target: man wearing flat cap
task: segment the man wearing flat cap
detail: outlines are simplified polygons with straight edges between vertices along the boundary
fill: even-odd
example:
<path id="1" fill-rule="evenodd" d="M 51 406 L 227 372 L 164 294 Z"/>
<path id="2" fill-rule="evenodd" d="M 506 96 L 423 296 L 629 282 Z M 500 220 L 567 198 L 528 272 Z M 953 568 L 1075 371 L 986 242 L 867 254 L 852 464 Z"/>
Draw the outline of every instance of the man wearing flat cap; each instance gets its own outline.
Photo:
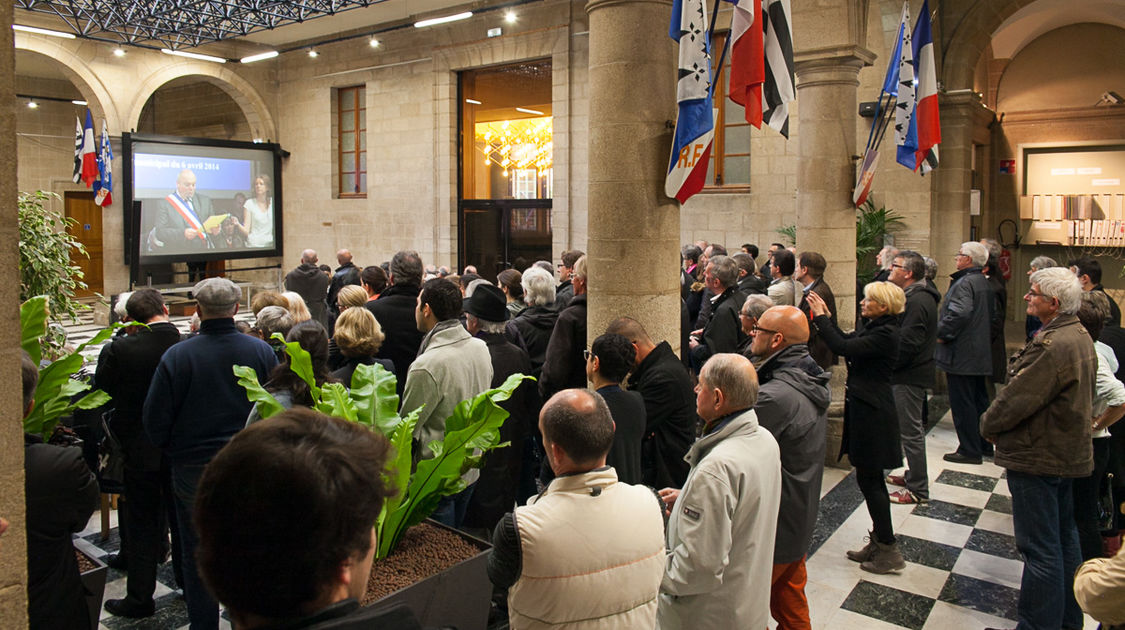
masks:
<path id="1" fill-rule="evenodd" d="M 245 424 L 251 404 L 233 372 L 233 365 L 249 366 L 263 379 L 277 364 L 276 355 L 265 341 L 237 332 L 234 321 L 242 293 L 231 281 L 221 278 L 208 278 L 196 284 L 193 290 L 201 323 L 199 334 L 171 347 L 160 359 L 143 407 L 142 417 L 145 430 L 151 442 L 164 450 L 171 464 L 175 514 L 179 526 L 184 578 L 184 593 L 192 629 L 217 629 L 219 614 L 218 605 L 204 586 L 197 571 L 195 556 L 197 537 L 191 525 L 191 516 L 197 484 L 206 464 Z"/>
<path id="2" fill-rule="evenodd" d="M 510 442 L 509 446 L 488 452 L 478 482 L 467 509 L 464 527 L 488 536 L 497 523 L 515 502 L 520 475 L 525 438 L 530 434 L 532 425 L 537 422 L 538 401 L 534 382 L 524 381 L 507 401 L 499 404 L 511 415 L 500 428 L 501 442 Z M 481 283 L 465 303 L 466 326 L 470 334 L 486 343 L 493 370 L 492 387 L 498 387 L 511 375 L 517 373 L 531 374 L 530 357 L 525 350 L 509 342 L 504 333 L 508 313 L 504 291 L 491 284 Z"/>

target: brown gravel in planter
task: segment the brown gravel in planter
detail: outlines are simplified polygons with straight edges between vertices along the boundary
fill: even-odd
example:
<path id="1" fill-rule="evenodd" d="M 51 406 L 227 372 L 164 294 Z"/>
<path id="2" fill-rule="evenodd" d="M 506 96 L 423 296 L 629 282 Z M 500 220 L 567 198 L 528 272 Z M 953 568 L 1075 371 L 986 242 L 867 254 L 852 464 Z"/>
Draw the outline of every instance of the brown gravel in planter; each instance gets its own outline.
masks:
<path id="1" fill-rule="evenodd" d="M 84 573 L 97 568 L 99 567 L 90 559 L 81 552 L 75 549 L 75 556 L 76 556 L 80 573 Z"/>
<path id="2" fill-rule="evenodd" d="M 440 572 L 480 553 L 481 549 L 450 531 L 424 522 L 407 530 L 395 551 L 385 559 L 374 561 L 365 596 L 361 603 L 366 605 L 394 592 Z"/>

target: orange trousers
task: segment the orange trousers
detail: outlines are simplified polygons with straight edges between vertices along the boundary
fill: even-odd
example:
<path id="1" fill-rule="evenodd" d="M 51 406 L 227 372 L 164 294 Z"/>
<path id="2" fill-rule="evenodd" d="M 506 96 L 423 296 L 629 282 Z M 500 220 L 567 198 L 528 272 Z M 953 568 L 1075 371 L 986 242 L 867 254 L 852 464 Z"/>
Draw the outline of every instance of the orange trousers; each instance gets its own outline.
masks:
<path id="1" fill-rule="evenodd" d="M 778 623 L 777 630 L 811 630 L 808 602 L 805 592 L 807 575 L 804 556 L 800 560 L 790 563 L 773 565 L 770 599 L 770 609 L 772 617 Z"/>

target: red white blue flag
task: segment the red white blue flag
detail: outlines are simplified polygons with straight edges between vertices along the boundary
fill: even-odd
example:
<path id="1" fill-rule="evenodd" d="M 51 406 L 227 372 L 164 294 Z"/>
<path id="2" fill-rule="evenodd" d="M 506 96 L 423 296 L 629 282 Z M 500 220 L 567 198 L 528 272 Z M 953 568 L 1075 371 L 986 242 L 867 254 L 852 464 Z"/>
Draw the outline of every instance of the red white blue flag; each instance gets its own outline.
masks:
<path id="1" fill-rule="evenodd" d="M 679 62 L 677 90 L 678 115 L 665 187 L 666 194 L 682 203 L 704 187 L 714 133 L 714 115 L 712 110 L 710 52 L 708 21 L 704 0 L 674 0 L 669 36 L 679 42 Z"/>
<path id="2" fill-rule="evenodd" d="M 93 125 L 92 116 L 89 109 L 87 109 L 85 124 L 83 130 L 83 143 L 81 153 L 82 162 L 81 173 L 82 180 L 89 188 L 98 176 L 97 155 Z"/>
<path id="3" fill-rule="evenodd" d="M 730 40 L 731 44 L 731 57 L 729 91 L 730 99 L 743 107 L 746 121 L 759 129 L 762 122 L 762 86 L 765 81 L 765 70 L 763 41 L 761 0 L 736 0 L 731 20 Z"/>
<path id="4" fill-rule="evenodd" d="M 912 102 L 908 103 L 912 112 L 905 137 L 899 143 L 896 135 L 897 161 L 908 168 L 926 173 L 936 167 L 938 162 L 938 145 L 941 141 L 936 72 L 930 15 L 928 7 L 928 0 L 924 1 L 911 38 L 912 66 L 915 84 L 911 94 Z M 903 104 L 903 96 L 900 92 L 899 102 Z"/>
<path id="5" fill-rule="evenodd" d="M 112 203 L 112 154 L 106 120 L 103 120 L 100 152 L 97 157 L 98 179 L 93 182 L 93 189 L 95 193 L 95 204 L 104 207 Z"/>

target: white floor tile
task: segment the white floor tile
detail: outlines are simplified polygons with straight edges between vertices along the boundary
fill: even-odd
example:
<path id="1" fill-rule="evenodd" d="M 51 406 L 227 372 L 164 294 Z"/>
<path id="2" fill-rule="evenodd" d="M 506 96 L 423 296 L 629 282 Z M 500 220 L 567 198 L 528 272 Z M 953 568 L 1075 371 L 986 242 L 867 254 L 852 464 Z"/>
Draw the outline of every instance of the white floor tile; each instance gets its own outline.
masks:
<path id="1" fill-rule="evenodd" d="M 982 529 L 1014 536 L 1014 529 L 1011 515 L 990 510 L 983 510 L 978 520 L 975 527 Z"/>
<path id="2" fill-rule="evenodd" d="M 961 553 L 953 569 L 954 573 L 968 576 L 1017 589 L 1019 590 L 1023 568 L 1023 563 L 1017 560 L 1012 560 L 964 549 Z"/>
<path id="3" fill-rule="evenodd" d="M 941 592 L 948 577 L 948 571 L 933 568 L 923 565 L 908 562 L 906 567 L 901 574 L 891 574 L 879 575 L 863 572 L 862 580 L 908 592 L 936 599 Z"/>
<path id="4" fill-rule="evenodd" d="M 839 609 L 831 618 L 826 627 L 835 630 L 905 630 L 903 626 L 889 623 L 846 610 Z"/>
<path id="5" fill-rule="evenodd" d="M 999 494 L 1010 497 L 1011 496 L 1007 481 L 1007 479 L 1000 479 L 997 484 L 993 491 L 994 493 Z"/>
<path id="6" fill-rule="evenodd" d="M 922 630 L 975 630 L 988 627 L 995 628 L 1010 628 L 1015 626 L 1014 621 L 1008 620 L 971 609 L 946 603 L 937 600 Z"/>
<path id="7" fill-rule="evenodd" d="M 964 546 L 972 532 L 973 527 L 920 516 L 908 515 L 896 528 L 896 532 L 916 538 L 927 540 L 960 548 Z"/>
<path id="8" fill-rule="evenodd" d="M 934 483 L 930 487 L 930 499 L 977 508 L 984 508 L 991 496 L 989 492 L 945 484 Z"/>

